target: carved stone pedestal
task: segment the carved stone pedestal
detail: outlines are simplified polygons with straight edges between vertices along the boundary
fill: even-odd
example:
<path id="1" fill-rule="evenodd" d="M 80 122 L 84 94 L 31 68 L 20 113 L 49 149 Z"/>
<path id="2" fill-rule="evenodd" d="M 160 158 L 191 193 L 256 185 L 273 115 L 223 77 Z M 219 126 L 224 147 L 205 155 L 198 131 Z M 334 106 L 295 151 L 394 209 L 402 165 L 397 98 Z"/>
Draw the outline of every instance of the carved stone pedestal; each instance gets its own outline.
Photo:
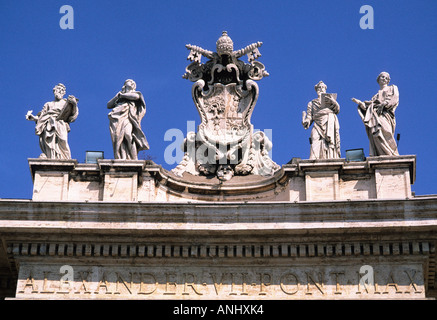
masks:
<path id="1" fill-rule="evenodd" d="M 365 161 L 349 162 L 344 159 L 306 160 L 297 160 L 290 164 L 284 165 L 283 169 L 290 178 L 289 201 L 318 201 L 341 200 L 386 199 L 404 199 L 412 197 L 411 186 L 415 180 L 416 156 L 410 155 L 393 157 L 389 156 L 369 157 Z"/>
<path id="2" fill-rule="evenodd" d="M 186 172 L 180 177 L 156 164 L 151 161 L 131 160 L 114 160 L 100 159 L 97 164 L 81 164 L 74 160 L 66 160 L 56 161 L 40 159 L 29 159 L 29 164 L 34 182 L 33 200 L 38 201 L 66 200 L 73 201 L 99 201 L 146 202 L 150 201 L 179 202 L 242 201 L 320 201 L 343 200 L 388 199 L 402 199 L 411 198 L 411 186 L 414 182 L 416 157 L 411 155 L 394 157 L 368 157 L 365 161 L 355 162 L 348 162 L 344 159 L 316 160 L 301 160 L 285 165 L 273 175 L 265 176 L 258 175 L 236 176 L 229 181 L 221 181 L 214 177 L 196 176 Z"/>

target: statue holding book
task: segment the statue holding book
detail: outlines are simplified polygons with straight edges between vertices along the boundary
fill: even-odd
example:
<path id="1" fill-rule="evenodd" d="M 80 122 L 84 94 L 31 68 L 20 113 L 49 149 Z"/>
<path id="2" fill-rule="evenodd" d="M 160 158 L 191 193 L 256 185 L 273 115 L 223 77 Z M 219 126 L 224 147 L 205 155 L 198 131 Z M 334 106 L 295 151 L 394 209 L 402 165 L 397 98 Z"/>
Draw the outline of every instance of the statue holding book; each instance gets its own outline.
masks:
<path id="1" fill-rule="evenodd" d="M 29 110 L 26 115 L 26 119 L 32 121 L 36 122 L 35 132 L 39 137 L 39 142 L 42 153 L 39 158 L 58 159 L 71 159 L 71 155 L 70 148 L 68 144 L 68 133 L 70 130 L 70 123 L 76 120 L 78 115 L 77 98 L 71 95 L 69 95 L 67 99 L 63 98 L 66 92 L 66 87 L 60 83 L 53 88 L 54 100 L 49 102 L 45 103 L 41 111 L 36 116 L 32 114 L 33 110 Z"/>
<path id="2" fill-rule="evenodd" d="M 313 125 L 310 140 L 311 147 L 310 154 L 310 159 L 322 159 L 341 158 L 340 147 L 339 122 L 337 117 L 340 107 L 336 100 L 337 94 L 326 93 L 327 86 L 321 81 L 314 86 L 318 96 L 318 97 L 309 102 L 307 108 L 307 112 L 303 111 L 302 122 L 303 128 L 308 129 L 312 123 Z"/>

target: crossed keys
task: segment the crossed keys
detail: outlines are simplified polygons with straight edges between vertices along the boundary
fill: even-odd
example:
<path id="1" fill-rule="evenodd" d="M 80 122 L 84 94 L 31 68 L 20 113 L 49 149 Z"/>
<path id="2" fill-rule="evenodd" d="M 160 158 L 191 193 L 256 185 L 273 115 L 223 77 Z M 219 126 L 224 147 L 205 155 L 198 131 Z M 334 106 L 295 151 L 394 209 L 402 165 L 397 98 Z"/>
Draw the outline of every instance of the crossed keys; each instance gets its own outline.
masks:
<path id="1" fill-rule="evenodd" d="M 260 42 L 257 42 L 249 45 L 242 49 L 232 52 L 232 56 L 238 59 L 239 58 L 247 54 L 249 63 L 251 63 L 257 59 L 261 56 L 260 52 L 258 48 L 264 43 Z M 185 47 L 191 51 L 186 59 L 194 62 L 201 63 L 201 55 L 209 59 L 213 59 L 217 54 L 211 51 L 207 50 L 195 45 L 187 44 Z"/>

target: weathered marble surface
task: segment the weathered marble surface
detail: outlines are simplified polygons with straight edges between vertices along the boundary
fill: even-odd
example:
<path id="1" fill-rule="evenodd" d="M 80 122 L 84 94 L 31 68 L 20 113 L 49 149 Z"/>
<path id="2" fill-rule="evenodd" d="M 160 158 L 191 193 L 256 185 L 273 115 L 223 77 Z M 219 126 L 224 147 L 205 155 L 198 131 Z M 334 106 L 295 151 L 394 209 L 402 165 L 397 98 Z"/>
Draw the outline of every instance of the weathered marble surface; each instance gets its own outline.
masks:
<path id="1" fill-rule="evenodd" d="M 360 279 L 364 274 L 360 275 L 361 261 L 353 257 L 347 262 L 343 262 L 336 266 L 327 264 L 318 265 L 295 263 L 291 266 L 286 266 L 287 259 L 269 268 L 261 266 L 209 266 L 200 261 L 200 266 L 188 265 L 175 265 L 167 263 L 163 266 L 147 267 L 115 266 L 97 266 L 93 267 L 82 265 L 71 266 L 71 278 L 66 277 L 61 268 L 67 266 L 61 264 L 44 266 L 24 263 L 20 268 L 16 298 L 95 299 L 220 299 L 234 300 L 249 299 L 253 300 L 286 299 L 419 299 L 426 298 L 422 263 L 408 262 L 408 258 L 386 263 L 378 263 L 370 258 L 366 263 L 376 264 L 371 277 L 360 283 Z M 241 258 L 240 264 L 247 264 L 251 259 Z"/>
<path id="2" fill-rule="evenodd" d="M 296 203 L 272 202 L 250 203 L 186 203 L 46 202 L 18 200 L 0 200 L 0 234 L 7 255 L 0 255 L 15 274 L 17 285 L 14 297 L 21 299 L 290 299 L 421 299 L 435 295 L 435 254 L 437 223 L 437 200 L 435 196 L 400 200 L 323 201 Z"/>
<path id="3" fill-rule="evenodd" d="M 342 200 L 391 199 L 412 198 L 411 187 L 415 179 L 415 156 L 399 156 L 397 157 L 369 157 L 363 162 L 348 162 L 343 159 L 309 160 L 300 160 L 294 163 L 285 165 L 272 176 L 263 177 L 259 175 L 237 176 L 228 181 L 185 173 L 180 177 L 166 170 L 150 161 L 98 160 L 98 164 L 79 164 L 74 160 L 56 162 L 39 159 L 28 159 L 34 181 L 33 200 L 108 201 L 156 201 L 175 202 L 198 201 L 319 201 Z"/>

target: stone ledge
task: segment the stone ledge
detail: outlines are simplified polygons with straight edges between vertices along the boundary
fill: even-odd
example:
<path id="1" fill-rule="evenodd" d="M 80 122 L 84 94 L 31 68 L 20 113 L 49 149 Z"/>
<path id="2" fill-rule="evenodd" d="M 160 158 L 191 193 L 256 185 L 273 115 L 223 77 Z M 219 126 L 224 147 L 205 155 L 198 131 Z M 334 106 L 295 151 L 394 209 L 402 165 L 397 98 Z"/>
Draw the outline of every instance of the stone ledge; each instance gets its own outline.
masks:
<path id="1" fill-rule="evenodd" d="M 28 159 L 28 161 L 33 181 L 34 180 L 36 171 L 45 171 L 50 172 L 54 171 L 69 172 L 73 170 L 78 164 L 77 160 L 72 159 L 66 160 L 41 159 L 38 158 L 34 159 Z"/>
<path id="2" fill-rule="evenodd" d="M 350 172 L 359 171 L 370 173 L 374 171 L 375 168 L 390 168 L 407 167 L 410 172 L 411 184 L 414 184 L 416 173 L 416 155 L 403 155 L 401 156 L 386 156 L 368 157 L 363 161 L 347 161 L 344 158 L 338 159 L 311 160 L 307 159 L 296 159 L 292 162 L 283 166 L 284 171 L 290 175 L 303 176 L 305 172 L 312 171 L 338 171 L 345 174 Z"/>
<path id="3" fill-rule="evenodd" d="M 255 234 L 261 230 L 266 234 L 273 233 L 284 234 L 337 233 L 347 229 L 349 233 L 356 233 L 365 230 L 379 231 L 388 230 L 400 232 L 407 231 L 437 232 L 437 198 L 432 197 L 409 200 L 381 200 L 291 203 L 287 202 L 249 203 L 243 205 L 239 203 L 143 203 L 73 202 L 64 201 L 56 202 L 17 201 L 0 200 L 0 232 L 26 232 L 26 230 L 43 234 L 54 232 L 78 234 L 87 232 L 99 234 L 115 234 L 119 232 L 131 234 L 165 234 L 185 232 L 204 234 L 219 234 L 226 230 L 227 234 L 234 233 Z"/>
<path id="4" fill-rule="evenodd" d="M 138 172 L 140 175 L 146 166 L 146 161 L 144 160 L 127 160 L 105 159 L 98 159 L 98 167 L 104 172 L 108 171 L 123 172 Z"/>

